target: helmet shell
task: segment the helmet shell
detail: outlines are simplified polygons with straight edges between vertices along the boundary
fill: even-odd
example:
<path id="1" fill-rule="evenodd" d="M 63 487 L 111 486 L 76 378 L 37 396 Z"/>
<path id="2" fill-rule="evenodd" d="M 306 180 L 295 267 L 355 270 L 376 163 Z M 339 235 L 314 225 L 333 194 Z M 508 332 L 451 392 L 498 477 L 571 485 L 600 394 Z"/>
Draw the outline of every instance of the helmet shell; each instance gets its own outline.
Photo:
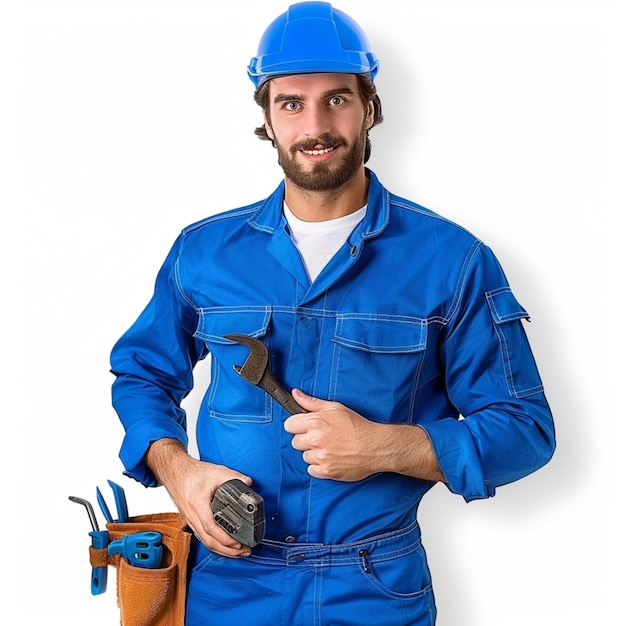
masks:
<path id="1" fill-rule="evenodd" d="M 365 33 L 355 21 L 345 13 L 333 7 L 328 2 L 308 1 L 292 5 L 269 25 L 261 38 L 256 56 L 252 58 L 248 67 L 248 75 L 256 87 L 268 79 L 276 76 L 294 74 L 330 72 L 359 74 L 368 73 L 373 81 L 378 70 L 379 62 L 373 52 Z"/>

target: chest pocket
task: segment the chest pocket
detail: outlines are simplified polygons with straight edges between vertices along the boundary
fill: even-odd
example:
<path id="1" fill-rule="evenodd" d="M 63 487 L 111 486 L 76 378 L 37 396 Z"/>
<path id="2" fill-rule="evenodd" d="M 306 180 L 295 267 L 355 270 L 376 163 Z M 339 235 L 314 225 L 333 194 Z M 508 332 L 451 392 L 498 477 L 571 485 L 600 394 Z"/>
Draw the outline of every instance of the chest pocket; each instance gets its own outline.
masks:
<path id="1" fill-rule="evenodd" d="M 242 365 L 250 353 L 247 347 L 224 338 L 227 334 L 245 334 L 263 341 L 267 336 L 271 315 L 271 307 L 218 307 L 201 310 L 195 336 L 204 342 L 211 354 L 211 381 L 204 399 L 205 407 L 212 417 L 230 421 L 263 423 L 271 421 L 271 401 L 267 395 L 241 378 L 233 369 L 233 365 Z"/>
<path id="2" fill-rule="evenodd" d="M 374 420 L 384 422 L 405 422 L 410 420 L 422 365 L 425 357 L 427 338 L 427 320 L 413 317 L 375 314 L 344 314 L 337 317 L 333 343 L 332 375 L 330 394 L 333 399 L 341 402 Z"/>

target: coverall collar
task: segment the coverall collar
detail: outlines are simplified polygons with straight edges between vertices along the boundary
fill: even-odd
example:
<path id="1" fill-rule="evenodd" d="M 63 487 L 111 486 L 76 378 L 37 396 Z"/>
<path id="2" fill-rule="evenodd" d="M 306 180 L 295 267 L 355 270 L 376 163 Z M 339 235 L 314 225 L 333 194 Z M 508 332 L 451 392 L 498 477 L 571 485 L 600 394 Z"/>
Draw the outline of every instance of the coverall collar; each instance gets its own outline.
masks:
<path id="1" fill-rule="evenodd" d="M 299 305 L 303 306 L 318 298 L 358 262 L 366 240 L 376 237 L 383 232 L 389 221 L 390 209 L 389 192 L 381 185 L 376 177 L 371 171 L 366 169 L 369 183 L 367 211 L 363 220 L 357 225 L 348 238 L 345 246 L 333 257 L 311 285 L 301 259 L 288 233 L 287 222 L 283 212 L 284 188 L 284 180 L 272 195 L 263 202 L 257 212 L 248 221 L 252 227 L 265 232 L 271 237 L 268 243 L 267 250 L 286 270 L 290 272 L 302 287 Z"/>
<path id="2" fill-rule="evenodd" d="M 369 180 L 368 201 L 368 209 L 364 219 L 355 230 L 348 241 L 349 245 L 359 245 L 361 241 L 379 235 L 384 229 L 388 223 L 390 206 L 389 199 L 389 193 L 382 186 L 373 172 L 365 167 L 365 172 Z M 275 191 L 263 202 L 260 208 L 251 218 L 249 222 L 252 227 L 269 233 L 273 233 L 284 226 L 285 220 L 282 212 L 285 187 L 283 180 Z M 360 241 L 353 241 L 356 236 Z"/>

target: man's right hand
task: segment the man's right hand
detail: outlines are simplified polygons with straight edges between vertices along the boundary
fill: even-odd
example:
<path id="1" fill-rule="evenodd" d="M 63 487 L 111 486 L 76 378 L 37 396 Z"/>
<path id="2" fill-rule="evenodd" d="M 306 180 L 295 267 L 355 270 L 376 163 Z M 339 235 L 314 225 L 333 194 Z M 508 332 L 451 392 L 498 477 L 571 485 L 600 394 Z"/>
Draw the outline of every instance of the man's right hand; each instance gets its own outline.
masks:
<path id="1" fill-rule="evenodd" d="M 249 486 L 253 483 L 251 478 L 224 466 L 200 461 L 190 456 L 180 442 L 174 439 L 161 439 L 152 443 L 146 456 L 146 462 L 157 478 L 165 487 L 181 513 L 186 519 L 188 524 L 199 540 L 214 552 L 230 557 L 244 557 L 250 555 L 250 548 L 238 542 L 221 528 L 215 521 L 210 504 L 216 490 L 222 483 L 234 478 L 239 479 Z"/>

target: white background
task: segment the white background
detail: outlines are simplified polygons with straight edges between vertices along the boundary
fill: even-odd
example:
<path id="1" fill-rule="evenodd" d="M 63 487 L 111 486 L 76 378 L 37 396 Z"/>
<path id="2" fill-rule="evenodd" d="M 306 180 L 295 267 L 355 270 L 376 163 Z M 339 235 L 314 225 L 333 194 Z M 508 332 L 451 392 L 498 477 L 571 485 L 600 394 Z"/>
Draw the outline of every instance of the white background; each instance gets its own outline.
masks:
<path id="1" fill-rule="evenodd" d="M 111 346 L 149 300 L 156 271 L 180 228 L 207 215 L 254 201 L 270 193 L 282 177 L 272 149 L 251 132 L 261 120 L 245 70 L 265 26 L 289 4 L 273 0 L 106 0 L 9 2 L 0 7 L 0 182 L 2 278 L 3 505 L 2 536 L 5 565 L 3 607 L 14 623 L 100 626 L 118 623 L 113 569 L 106 595 L 91 597 L 86 511 L 67 499 L 72 494 L 95 501 L 96 484 L 110 500 L 109 477 L 125 487 L 132 515 L 173 507 L 163 489 L 147 490 L 124 476 L 117 455 L 123 432 L 111 407 L 108 359 Z M 623 106 L 623 21 L 613 3 L 599 1 L 337 0 L 365 29 L 382 64 L 377 84 L 387 121 L 372 131 L 373 155 L 370 164 L 386 186 L 465 225 L 497 252 L 518 297 L 533 317 L 528 329 L 557 423 L 558 450 L 552 462 L 534 475 L 498 490 L 496 498 L 467 504 L 440 485 L 425 498 L 420 516 L 435 586 L 441 626 L 551 626 L 563 624 L 623 625 L 624 550 L 621 511 L 624 436 L 623 375 L 623 245 L 618 218 L 624 211 Z M 192 416 L 199 401 L 195 393 L 186 404 Z M 198 372 L 199 386 L 205 385 L 206 371 Z"/>

